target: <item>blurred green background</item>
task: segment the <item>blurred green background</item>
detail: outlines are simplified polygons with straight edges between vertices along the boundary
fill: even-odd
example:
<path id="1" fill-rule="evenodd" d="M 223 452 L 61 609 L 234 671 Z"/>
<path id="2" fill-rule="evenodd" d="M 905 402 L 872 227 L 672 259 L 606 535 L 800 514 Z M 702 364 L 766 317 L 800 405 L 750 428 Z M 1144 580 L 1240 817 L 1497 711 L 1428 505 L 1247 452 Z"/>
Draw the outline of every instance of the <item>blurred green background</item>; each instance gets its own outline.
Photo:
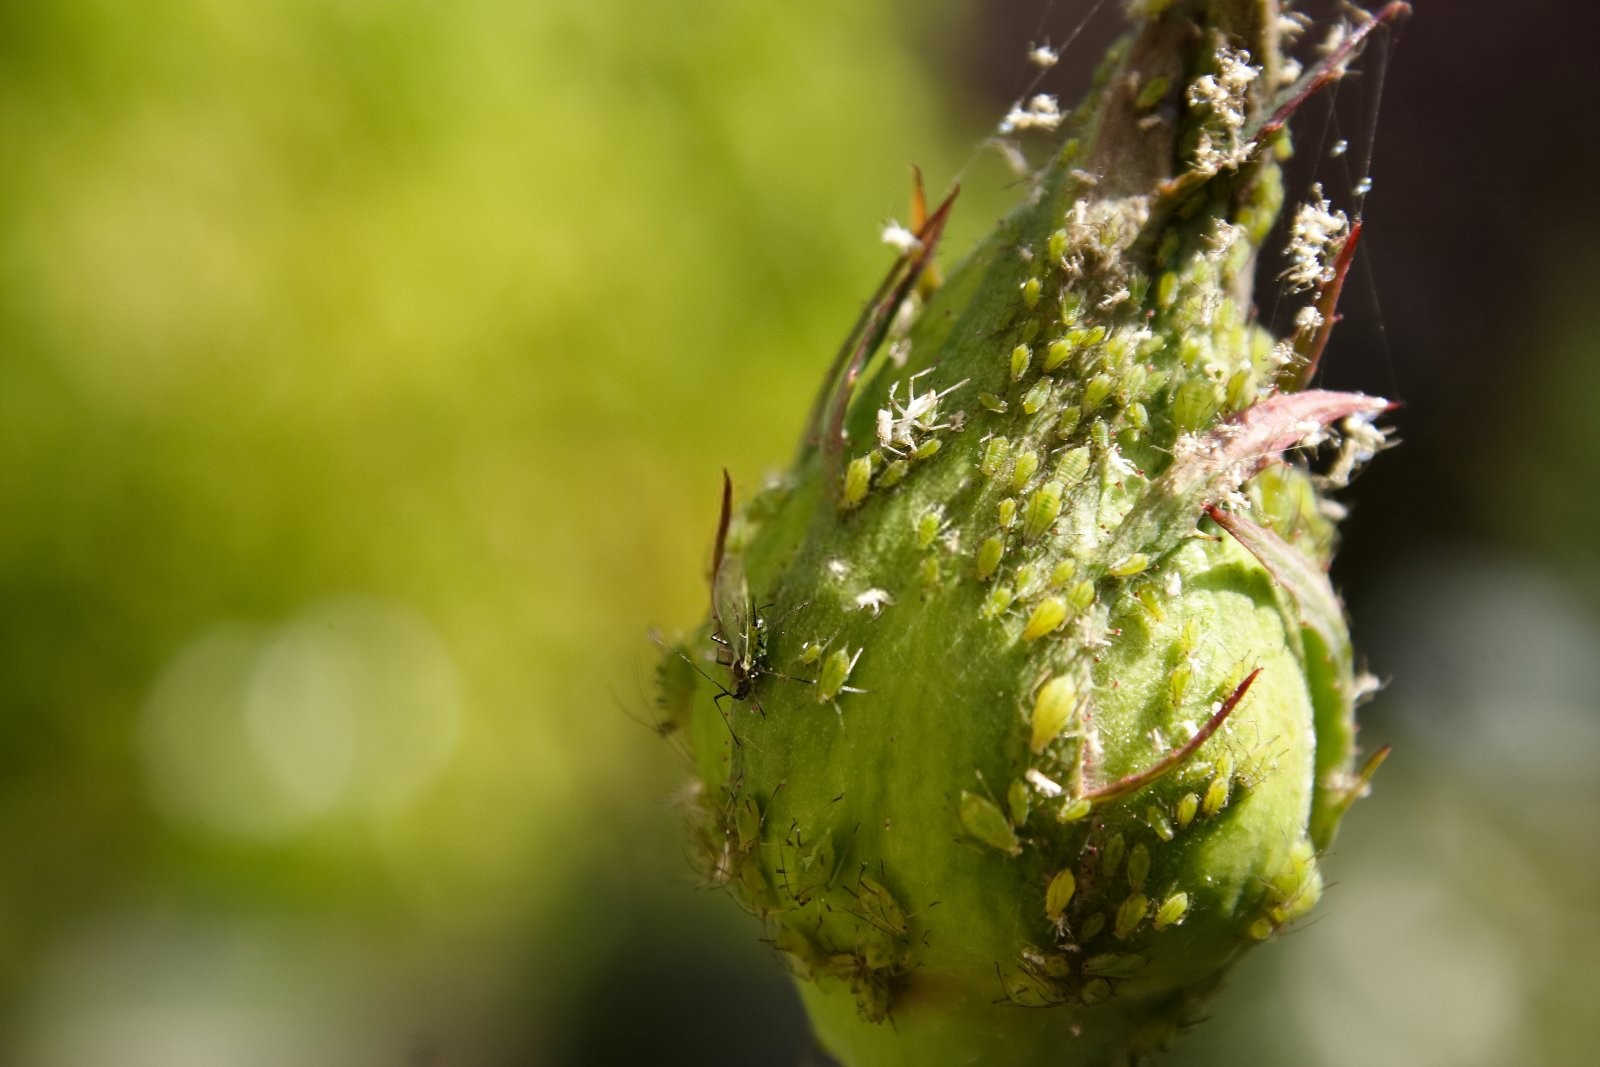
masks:
<path id="1" fill-rule="evenodd" d="M 653 624 L 688 627 L 700 617 L 719 466 L 747 485 L 786 459 L 815 381 L 889 257 L 875 229 L 904 210 L 912 160 L 938 189 L 965 167 L 948 249 L 966 248 L 1017 195 L 999 158 L 974 150 L 1023 81 L 1029 41 L 1069 34 L 1085 3 L 826 3 L 794 5 L 375 0 L 0 3 L 0 842 L 0 1063 L 37 1067 L 182 1064 L 820 1063 L 780 968 L 730 901 L 693 887 L 672 806 L 684 767 L 649 730 Z M 1477 0 L 1419 16 L 1394 56 L 1378 144 L 1367 266 L 1328 362 L 1329 383 L 1400 396 L 1401 447 L 1356 485 L 1340 578 L 1373 669 L 1394 682 L 1370 709 L 1364 738 L 1397 751 L 1330 858 L 1332 887 L 1316 922 L 1250 959 L 1176 1063 L 1582 1064 L 1600 1038 L 1591 961 L 1600 955 L 1600 563 L 1593 543 L 1600 364 L 1587 289 L 1600 276 L 1590 75 L 1577 43 L 1595 37 L 1552 0 L 1517 18 Z M 1073 96 L 1116 20 L 1105 10 L 1047 84 Z M 1360 81 L 1302 137 L 1372 130 Z M 1314 158 L 1297 163 L 1292 188 L 1327 175 Z"/>

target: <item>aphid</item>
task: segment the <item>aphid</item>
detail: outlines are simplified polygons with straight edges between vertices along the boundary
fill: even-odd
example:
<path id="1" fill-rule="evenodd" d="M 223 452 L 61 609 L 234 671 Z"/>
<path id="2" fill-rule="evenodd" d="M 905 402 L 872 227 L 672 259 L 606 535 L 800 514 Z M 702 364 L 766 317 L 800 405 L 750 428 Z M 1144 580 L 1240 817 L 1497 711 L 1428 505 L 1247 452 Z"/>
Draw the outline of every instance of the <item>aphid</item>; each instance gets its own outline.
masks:
<path id="1" fill-rule="evenodd" d="M 839 505 L 846 510 L 856 507 L 864 500 L 869 486 L 872 472 L 872 464 L 870 456 L 861 456 L 851 461 L 844 474 Z"/>
<path id="2" fill-rule="evenodd" d="M 1086 975 L 1108 978 L 1131 978 L 1145 965 L 1145 959 L 1139 955 L 1106 953 L 1090 957 L 1083 963 L 1083 970 Z"/>
<path id="3" fill-rule="evenodd" d="M 1079 484 L 1087 475 L 1091 459 L 1089 447 L 1085 445 L 1073 448 L 1064 453 L 1057 466 L 1056 479 L 1065 486 L 1070 487 Z"/>
<path id="4" fill-rule="evenodd" d="M 737 701 L 747 700 L 756 677 L 763 669 L 767 647 L 767 632 L 765 621 L 754 609 L 743 570 L 735 557 L 728 557 L 725 550 L 731 515 L 732 487 L 730 477 L 725 469 L 719 521 L 714 547 L 711 589 L 711 608 L 718 628 L 712 638 L 722 646 L 718 654 L 718 663 L 729 668 L 732 686 L 725 692 Z"/>
<path id="5" fill-rule="evenodd" d="M 1012 350 L 1009 359 L 1010 377 L 1011 381 L 1018 381 L 1026 374 L 1031 358 L 1031 350 L 1027 344 L 1018 344 Z"/>
<path id="6" fill-rule="evenodd" d="M 1030 276 L 1021 286 L 1020 292 L 1024 305 L 1029 309 L 1036 307 L 1039 301 L 1042 290 L 1042 284 L 1039 278 Z"/>
<path id="7" fill-rule="evenodd" d="M 1137 892 L 1142 890 L 1150 869 L 1151 859 L 1148 847 L 1143 842 L 1135 845 L 1128 855 L 1127 866 L 1127 876 L 1130 887 Z"/>
<path id="8" fill-rule="evenodd" d="M 824 662 L 816 682 L 818 703 L 826 703 L 833 700 L 842 692 L 850 692 L 859 693 L 864 691 L 844 685 L 864 650 L 860 648 L 852 655 L 841 649 L 830 653 Z"/>
<path id="9" fill-rule="evenodd" d="M 1101 854 L 1101 861 L 1103 873 L 1106 878 L 1114 877 L 1120 866 L 1126 852 L 1126 840 L 1120 833 L 1114 835 L 1106 844 Z"/>
<path id="10" fill-rule="evenodd" d="M 1011 497 L 1001 498 L 997 505 L 997 521 L 1001 529 L 1009 529 L 1015 521 L 1017 510 L 1017 501 Z"/>
<path id="11" fill-rule="evenodd" d="M 1038 453 L 1031 449 L 1022 449 L 1015 457 L 1011 479 L 1011 486 L 1014 491 L 1020 491 L 1028 482 L 1037 470 L 1040 462 Z"/>
<path id="12" fill-rule="evenodd" d="M 959 802 L 959 817 L 961 825 L 967 834 L 989 846 L 1013 856 L 1021 854 L 1021 846 L 1011 824 L 995 803 L 986 797 L 963 790 Z"/>
<path id="13" fill-rule="evenodd" d="M 1186 916 L 1189 905 L 1187 893 L 1182 891 L 1173 893 L 1163 900 L 1157 911 L 1152 923 L 1155 930 L 1160 931 L 1170 926 L 1180 924 Z"/>
<path id="14" fill-rule="evenodd" d="M 980 609 L 980 617 L 987 619 L 997 618 L 1008 610 L 1015 598 L 1015 591 L 1009 586 L 1002 583 L 994 586 L 989 590 L 984 602 Z"/>
<path id="15" fill-rule="evenodd" d="M 1054 923 L 1060 923 L 1076 890 L 1076 879 L 1070 869 L 1063 869 L 1053 876 L 1047 888 L 1046 897 L 1046 915 Z"/>
<path id="16" fill-rule="evenodd" d="M 1149 560 L 1146 554 L 1136 552 L 1112 564 L 1107 570 L 1108 574 L 1115 577 L 1128 577 L 1142 572 L 1149 566 Z"/>
<path id="17" fill-rule="evenodd" d="M 1048 402 L 1050 394 L 1050 382 L 1045 379 L 1041 379 L 1030 388 L 1022 399 L 1022 410 L 1024 414 L 1030 415 L 1036 413 Z"/>
<path id="18" fill-rule="evenodd" d="M 1067 617 L 1067 605 L 1061 597 L 1051 596 L 1043 599 L 1035 606 L 1028 619 L 1022 634 L 1023 641 L 1033 641 L 1058 629 Z"/>
<path id="19" fill-rule="evenodd" d="M 1012 782 L 1008 789 L 1007 796 L 1007 808 L 1012 824 L 1020 828 L 1027 820 L 1031 805 L 1031 795 L 1024 780 L 1018 779 Z"/>
<path id="20" fill-rule="evenodd" d="M 1117 910 L 1114 923 L 1114 935 L 1120 940 L 1125 940 L 1132 935 L 1148 913 L 1150 901 L 1143 893 L 1134 893 L 1124 900 Z"/>
<path id="21" fill-rule="evenodd" d="M 1057 817 L 1061 822 L 1075 822 L 1087 816 L 1092 809 L 1092 803 L 1087 797 L 1080 797 L 1069 801 L 1059 810 Z"/>
<path id="22" fill-rule="evenodd" d="M 985 441 L 979 462 L 979 468 L 982 473 L 991 478 L 997 476 L 1003 468 L 1009 453 L 1009 440 L 1003 436 L 994 436 Z"/>
<path id="23" fill-rule="evenodd" d="M 1059 515 L 1061 508 L 1063 488 L 1061 482 L 1051 481 L 1043 484 L 1031 494 L 1024 512 L 1023 536 L 1027 539 L 1035 539 L 1046 531 Z"/>
<path id="24" fill-rule="evenodd" d="M 1180 829 L 1187 828 L 1192 822 L 1199 810 L 1200 799 L 1197 794 L 1190 792 L 1182 796 L 1177 803 L 1176 810 L 1177 821 Z"/>
<path id="25" fill-rule="evenodd" d="M 1004 541 L 1000 536 L 992 535 L 980 543 L 976 559 L 975 572 L 979 581 L 985 581 L 994 574 L 1004 553 Z"/>
<path id="26" fill-rule="evenodd" d="M 1092 940 L 1104 929 L 1106 921 L 1104 913 L 1096 912 L 1089 915 L 1083 922 L 1079 931 L 1081 942 L 1088 942 Z M 1084 970 L 1088 973 L 1087 962 Z"/>
<path id="27" fill-rule="evenodd" d="M 1034 719 L 1032 723 L 1032 735 L 1027 743 L 1030 751 L 1036 755 L 1043 752 L 1073 718 L 1078 706 L 1078 690 L 1068 675 L 1058 675 L 1038 688 L 1038 696 L 1034 696 Z"/>

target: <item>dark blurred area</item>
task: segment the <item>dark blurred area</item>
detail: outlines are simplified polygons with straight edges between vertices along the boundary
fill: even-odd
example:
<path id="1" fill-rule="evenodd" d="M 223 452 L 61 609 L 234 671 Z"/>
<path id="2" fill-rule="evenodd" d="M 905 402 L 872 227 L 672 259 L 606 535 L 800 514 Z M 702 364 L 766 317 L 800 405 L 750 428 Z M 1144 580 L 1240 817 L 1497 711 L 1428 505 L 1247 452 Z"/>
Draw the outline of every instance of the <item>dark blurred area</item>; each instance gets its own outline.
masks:
<path id="1" fill-rule="evenodd" d="M 947 245 L 967 247 L 1015 198 L 1014 178 L 980 142 L 1026 83 L 1029 43 L 1071 38 L 1089 3 L 702 5 L 331 0 L 168 0 L 145 5 L 0 3 L 0 490 L 0 834 L 0 1063 L 31 1067 L 118 1065 L 821 1063 L 782 968 L 732 901 L 693 885 L 673 809 L 684 766 L 649 730 L 653 625 L 689 626 L 699 618 L 718 467 L 743 484 L 785 461 L 817 376 L 886 262 L 876 228 L 904 211 L 910 160 L 938 187 L 961 170 L 964 190 Z M 1421 10 L 1296 121 L 1291 199 L 1318 181 L 1346 208 L 1373 145 L 1363 244 L 1320 381 L 1394 397 L 1399 438 L 1353 486 L 1336 573 L 1367 665 L 1389 685 L 1364 711 L 1362 742 L 1396 751 L 1337 842 L 1317 919 L 1247 959 L 1174 1064 L 1588 1064 L 1600 1039 L 1591 962 L 1600 952 L 1600 569 L 1597 565 L 1600 335 L 1586 319 L 1600 272 L 1592 5 L 1466 1 Z M 1117 2 L 1096 10 L 1042 87 L 1073 99 L 1120 22 Z M 1274 263 L 1263 261 L 1260 314 L 1271 322 Z"/>

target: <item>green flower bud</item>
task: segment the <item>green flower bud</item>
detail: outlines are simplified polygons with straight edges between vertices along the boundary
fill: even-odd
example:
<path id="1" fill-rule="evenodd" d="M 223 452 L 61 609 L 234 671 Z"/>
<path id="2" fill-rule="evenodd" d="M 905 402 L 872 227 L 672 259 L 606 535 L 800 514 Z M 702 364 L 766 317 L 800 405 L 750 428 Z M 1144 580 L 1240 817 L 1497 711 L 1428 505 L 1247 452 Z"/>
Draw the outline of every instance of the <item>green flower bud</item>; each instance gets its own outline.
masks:
<path id="1" fill-rule="evenodd" d="M 794 466 L 735 513 L 725 485 L 707 627 L 662 661 L 663 702 L 688 730 L 699 780 L 693 844 L 706 881 L 729 888 L 791 964 L 821 1041 L 846 1064 L 1127 1064 L 1189 1025 L 1240 951 L 1306 915 L 1322 892 L 1317 858 L 1376 765 L 1355 772 L 1353 707 L 1360 690 L 1342 608 L 1325 575 L 1333 533 L 1320 493 L 1383 444 L 1369 422 L 1388 405 L 1365 395 L 1296 390 L 1326 331 L 1276 340 L 1245 320 L 1253 259 L 1280 186 L 1271 149 L 1282 121 L 1274 3 L 1214 0 L 1145 5 L 1146 15 L 1066 134 L 1071 140 L 1031 197 L 931 294 L 910 329 L 907 366 L 872 356 L 933 254 L 951 202 L 929 217 L 870 305 L 823 385 Z M 1353 234 L 1339 247 L 1299 249 L 1327 320 Z M 1342 442 L 1334 475 L 1315 478 L 1285 453 L 1330 436 Z M 1307 78 L 1335 78 L 1365 31 L 1357 30 Z M 1178 121 L 1154 107 L 1183 98 Z"/>

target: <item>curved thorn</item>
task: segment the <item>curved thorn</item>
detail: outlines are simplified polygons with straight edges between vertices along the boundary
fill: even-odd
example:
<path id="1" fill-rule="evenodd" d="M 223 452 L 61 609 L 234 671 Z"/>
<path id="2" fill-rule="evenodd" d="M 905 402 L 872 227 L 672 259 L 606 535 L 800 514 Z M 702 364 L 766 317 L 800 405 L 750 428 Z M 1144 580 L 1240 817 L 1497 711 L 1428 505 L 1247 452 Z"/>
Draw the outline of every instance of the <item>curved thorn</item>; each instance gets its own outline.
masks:
<path id="1" fill-rule="evenodd" d="M 828 501 L 833 504 L 837 497 L 842 456 L 844 447 L 843 424 L 855 384 L 867 359 L 881 342 L 898 310 L 931 260 L 958 192 L 957 186 L 918 232 L 918 249 L 897 259 L 874 301 L 866 310 L 836 360 L 825 389 L 843 360 L 842 378 L 827 396 L 827 425 L 821 429 L 823 456 L 822 473 Z"/>
<path id="2" fill-rule="evenodd" d="M 1141 790 L 1169 773 L 1188 759 L 1204 742 L 1210 738 L 1235 709 L 1263 668 L 1258 667 L 1248 675 L 1190 740 L 1147 768 L 1101 787 L 1087 791 L 1082 795 L 1097 806 Z"/>

